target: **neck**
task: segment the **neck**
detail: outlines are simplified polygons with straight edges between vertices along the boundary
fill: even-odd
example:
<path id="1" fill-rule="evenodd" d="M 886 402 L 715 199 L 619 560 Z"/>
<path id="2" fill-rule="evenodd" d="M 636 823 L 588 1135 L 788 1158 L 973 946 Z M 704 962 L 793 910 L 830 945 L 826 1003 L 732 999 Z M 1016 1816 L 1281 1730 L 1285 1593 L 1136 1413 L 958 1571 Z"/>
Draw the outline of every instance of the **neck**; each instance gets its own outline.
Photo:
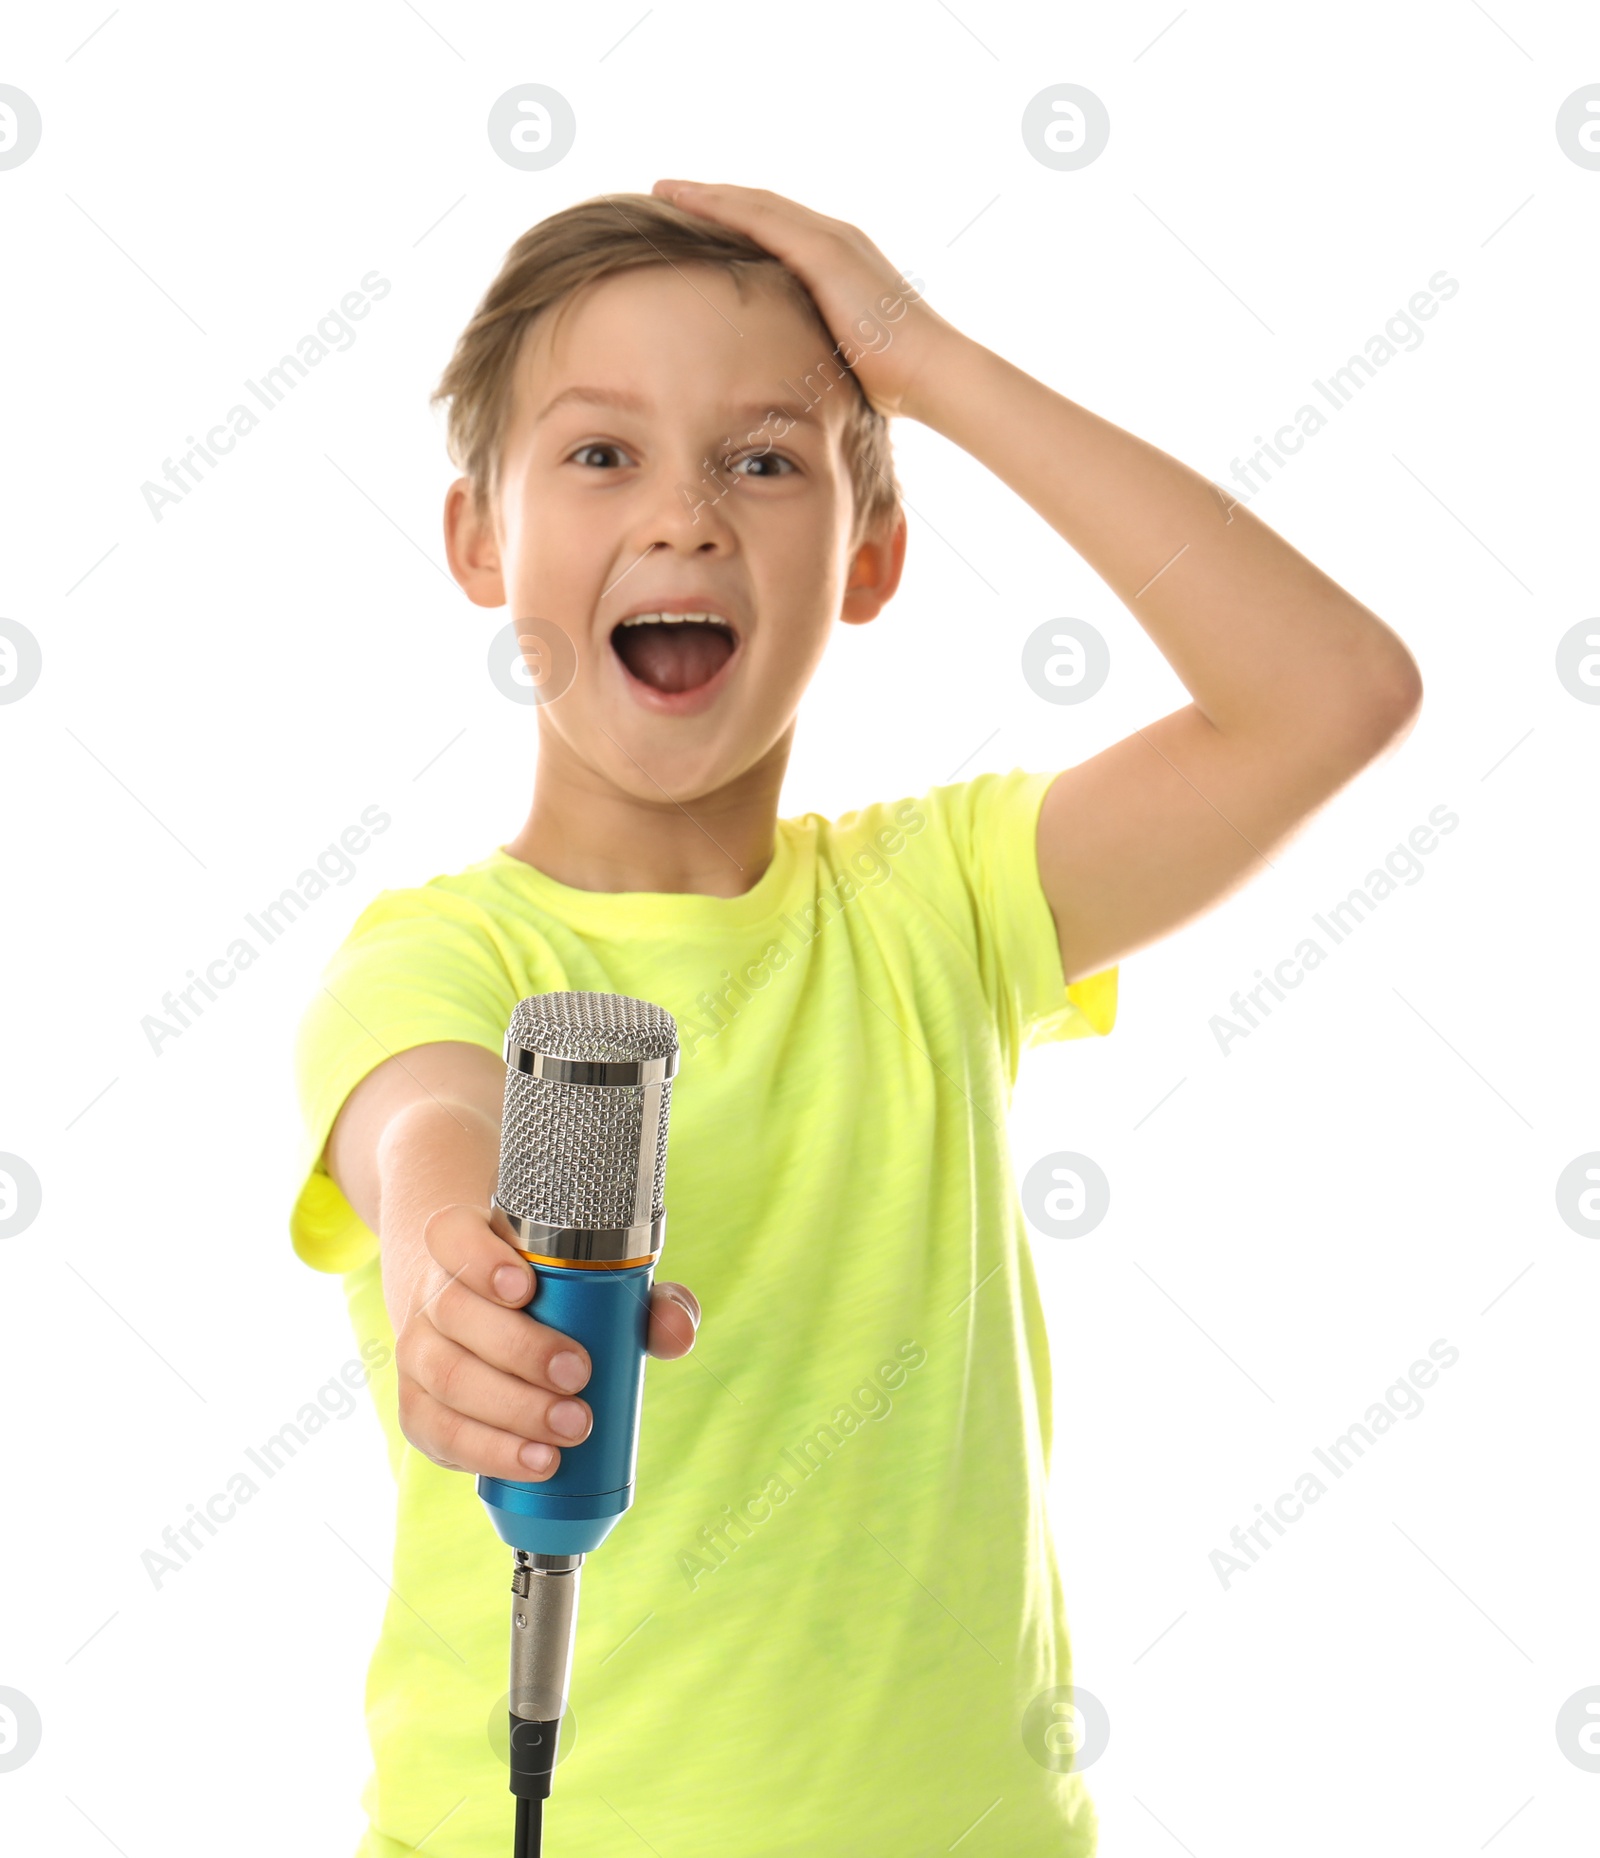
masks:
<path id="1" fill-rule="evenodd" d="M 526 823 L 502 849 L 570 888 L 600 892 L 690 893 L 732 898 L 752 889 L 773 860 L 779 794 L 792 743 L 792 732 L 786 732 L 761 760 L 725 786 L 681 804 L 658 792 L 647 798 L 628 792 L 579 759 L 552 729 L 541 726 L 534 796 Z"/>

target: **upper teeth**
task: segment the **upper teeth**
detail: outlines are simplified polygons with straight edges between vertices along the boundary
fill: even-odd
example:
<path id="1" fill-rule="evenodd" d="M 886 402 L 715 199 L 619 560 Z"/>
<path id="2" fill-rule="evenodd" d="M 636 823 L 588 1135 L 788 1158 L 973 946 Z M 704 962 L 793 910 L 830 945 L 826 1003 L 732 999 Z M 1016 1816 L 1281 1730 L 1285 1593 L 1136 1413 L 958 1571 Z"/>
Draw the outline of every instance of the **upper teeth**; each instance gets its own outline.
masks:
<path id="1" fill-rule="evenodd" d="M 653 612 L 634 615 L 621 622 L 623 626 L 631 626 L 655 623 L 677 623 L 693 621 L 713 624 L 726 627 L 727 623 L 720 615 L 707 612 Z"/>

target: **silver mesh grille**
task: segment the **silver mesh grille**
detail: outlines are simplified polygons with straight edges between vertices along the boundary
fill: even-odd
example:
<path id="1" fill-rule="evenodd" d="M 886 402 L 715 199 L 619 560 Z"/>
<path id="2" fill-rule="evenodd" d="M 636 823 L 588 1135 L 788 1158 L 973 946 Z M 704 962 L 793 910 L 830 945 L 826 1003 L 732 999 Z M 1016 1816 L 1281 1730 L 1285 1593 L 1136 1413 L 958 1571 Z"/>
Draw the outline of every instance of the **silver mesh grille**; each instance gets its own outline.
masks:
<path id="1" fill-rule="evenodd" d="M 497 1202 L 511 1213 L 546 1225 L 611 1230 L 647 1221 L 662 1214 L 672 1080 L 656 1085 L 604 1086 L 559 1084 L 508 1069 L 504 1098 Z M 668 1056 L 678 1046 L 673 1016 L 650 1003 L 610 994 L 574 992 L 533 996 L 518 1003 L 510 1024 L 510 1042 L 551 1057 L 609 1063 Z M 636 1205 L 641 1146 L 655 1149 L 650 1206 Z M 642 1127 L 647 1106 L 660 1102 L 649 1130 Z"/>
<path id="2" fill-rule="evenodd" d="M 513 1043 L 550 1057 L 591 1062 L 623 1062 L 665 1057 L 678 1048 L 677 1029 L 672 1015 L 652 1003 L 610 993 L 571 991 L 531 996 L 520 1001 L 514 1010 L 508 1033 Z"/>

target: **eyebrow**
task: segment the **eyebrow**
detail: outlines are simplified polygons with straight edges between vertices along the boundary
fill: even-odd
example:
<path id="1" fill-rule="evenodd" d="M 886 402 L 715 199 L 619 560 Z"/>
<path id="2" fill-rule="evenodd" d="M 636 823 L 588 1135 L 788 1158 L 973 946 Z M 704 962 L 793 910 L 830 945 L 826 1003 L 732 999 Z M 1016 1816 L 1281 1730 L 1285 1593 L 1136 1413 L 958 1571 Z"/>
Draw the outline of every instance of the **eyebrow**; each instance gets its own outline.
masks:
<path id="1" fill-rule="evenodd" d="M 533 423 L 540 424 L 561 408 L 571 403 L 611 409 L 643 416 L 654 410 L 648 398 L 624 390 L 582 385 L 574 385 L 557 394 L 537 414 Z M 749 402 L 723 409 L 730 421 L 763 422 L 774 412 L 794 423 L 804 423 L 815 427 L 820 423 L 811 407 L 772 399 L 764 402 Z"/>

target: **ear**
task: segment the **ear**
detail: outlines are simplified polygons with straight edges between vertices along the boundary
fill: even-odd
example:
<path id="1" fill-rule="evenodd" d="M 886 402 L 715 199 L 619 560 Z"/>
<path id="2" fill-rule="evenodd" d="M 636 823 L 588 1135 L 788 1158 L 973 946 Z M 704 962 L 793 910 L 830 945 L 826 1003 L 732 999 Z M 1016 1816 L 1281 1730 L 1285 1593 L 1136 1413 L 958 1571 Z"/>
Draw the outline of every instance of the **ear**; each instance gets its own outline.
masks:
<path id="1" fill-rule="evenodd" d="M 907 539 L 907 523 L 903 513 L 898 517 L 893 532 L 866 540 L 859 546 L 852 562 L 840 615 L 846 623 L 859 624 L 871 621 L 894 595 L 902 575 Z"/>
<path id="2" fill-rule="evenodd" d="M 501 567 L 499 547 L 490 515 L 478 509 L 469 478 L 457 478 L 447 493 L 444 515 L 444 539 L 451 573 L 473 603 L 485 607 L 504 606 L 507 599 Z"/>

